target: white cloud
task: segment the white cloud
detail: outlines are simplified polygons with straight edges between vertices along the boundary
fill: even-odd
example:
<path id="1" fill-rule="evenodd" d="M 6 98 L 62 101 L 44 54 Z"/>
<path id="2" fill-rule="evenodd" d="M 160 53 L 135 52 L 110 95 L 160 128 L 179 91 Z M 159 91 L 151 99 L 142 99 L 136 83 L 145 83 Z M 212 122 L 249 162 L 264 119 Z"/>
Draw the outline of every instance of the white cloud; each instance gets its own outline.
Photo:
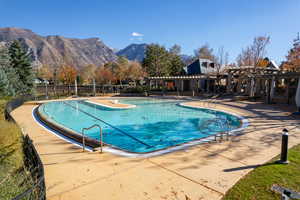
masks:
<path id="1" fill-rule="evenodd" d="M 140 33 L 136 32 L 132 32 L 131 36 L 132 35 L 134 37 L 143 37 L 144 35 Z"/>

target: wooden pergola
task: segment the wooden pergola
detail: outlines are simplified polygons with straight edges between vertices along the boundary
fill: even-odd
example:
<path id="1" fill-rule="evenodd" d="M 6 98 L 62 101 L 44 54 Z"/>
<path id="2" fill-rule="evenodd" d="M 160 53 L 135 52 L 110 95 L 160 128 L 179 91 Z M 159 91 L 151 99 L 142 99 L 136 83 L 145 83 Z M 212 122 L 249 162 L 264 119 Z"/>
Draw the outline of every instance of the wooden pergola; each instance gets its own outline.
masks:
<path id="1" fill-rule="evenodd" d="M 226 87 L 226 94 L 233 94 L 244 95 L 255 98 L 263 98 L 267 103 L 271 103 L 276 97 L 275 96 L 276 90 L 279 86 L 284 87 L 284 94 L 279 97 L 284 98 L 285 102 L 289 103 L 291 98 L 290 97 L 294 95 L 295 88 L 296 83 L 300 77 L 300 72 L 288 72 L 282 71 L 276 68 L 266 68 L 260 67 L 247 66 L 243 67 L 237 67 L 225 68 L 221 73 L 192 75 L 172 76 L 164 76 L 148 77 L 147 81 L 149 88 L 157 87 L 159 84 L 162 85 L 169 81 L 174 81 L 177 92 L 192 91 L 193 97 L 196 91 L 200 91 L 207 93 L 216 92 L 215 87 L 217 81 L 222 81 Z"/>
<path id="2" fill-rule="evenodd" d="M 165 82 L 172 81 L 175 83 L 176 90 L 179 92 L 187 91 L 191 91 L 194 96 L 196 91 L 202 90 L 208 93 L 212 92 L 211 88 L 215 85 L 215 81 L 220 79 L 224 79 L 228 76 L 221 74 L 223 75 L 209 74 L 201 74 L 199 75 L 192 75 L 172 76 L 164 76 L 148 77 L 147 79 L 147 83 L 150 88 L 153 88 L 154 85 L 156 87 L 160 84 L 165 84 Z"/>

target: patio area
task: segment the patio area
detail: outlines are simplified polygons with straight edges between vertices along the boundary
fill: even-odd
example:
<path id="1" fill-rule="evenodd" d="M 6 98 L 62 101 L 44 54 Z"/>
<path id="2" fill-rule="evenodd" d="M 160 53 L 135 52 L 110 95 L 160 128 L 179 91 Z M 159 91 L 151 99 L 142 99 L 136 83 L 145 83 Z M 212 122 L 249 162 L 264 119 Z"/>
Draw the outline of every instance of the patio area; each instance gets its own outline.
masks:
<path id="1" fill-rule="evenodd" d="M 114 155 L 110 153 L 82 152 L 81 148 L 59 138 L 39 125 L 32 116 L 32 112 L 36 104 L 26 104 L 13 111 L 12 115 L 17 122 L 32 139 L 44 165 L 47 191 L 47 199 L 53 200 L 64 199 L 134 199 L 140 200 L 145 199 L 190 199 L 194 200 L 205 199 L 221 199 L 227 191 L 242 177 L 255 167 L 266 162 L 280 153 L 281 137 L 281 129 L 286 128 L 290 131 L 289 148 L 300 143 L 299 120 L 290 114 L 296 109 L 289 105 L 265 104 L 259 102 L 241 101 L 233 101 L 229 98 L 214 102 L 214 108 L 234 113 L 249 119 L 249 126 L 237 136 L 231 136 L 230 141 L 216 142 L 194 146 L 187 149 L 149 158 L 130 158 Z M 186 104 L 194 106 L 204 106 L 200 101 L 196 100 Z"/>

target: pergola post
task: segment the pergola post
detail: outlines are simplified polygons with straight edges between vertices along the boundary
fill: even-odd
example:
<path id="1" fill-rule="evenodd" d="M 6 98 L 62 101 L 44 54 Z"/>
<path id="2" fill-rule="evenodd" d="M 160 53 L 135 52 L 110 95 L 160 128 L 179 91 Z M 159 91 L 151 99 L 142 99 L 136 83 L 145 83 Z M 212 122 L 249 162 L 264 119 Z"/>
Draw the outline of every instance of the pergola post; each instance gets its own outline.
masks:
<path id="1" fill-rule="evenodd" d="M 184 91 L 184 80 L 182 78 L 180 81 L 181 90 L 180 88 L 181 93 L 182 92 Z"/>
<path id="2" fill-rule="evenodd" d="M 195 80 L 196 84 L 196 93 L 198 93 L 199 89 L 199 79 L 197 79 Z"/>
<path id="3" fill-rule="evenodd" d="M 271 91 L 270 87 L 271 89 L 271 80 L 270 79 L 266 79 L 265 82 L 265 87 L 266 91 L 265 89 L 266 97 L 266 102 L 267 104 L 271 103 L 271 97 L 270 96 L 271 92 L 269 91 Z"/>
<path id="4" fill-rule="evenodd" d="M 242 80 L 239 76 L 237 84 L 237 93 L 241 93 L 242 84 Z"/>
<path id="5" fill-rule="evenodd" d="M 275 77 L 273 76 L 271 80 L 270 89 L 270 103 L 274 101 L 273 100 L 275 92 L 275 85 L 276 87 Z"/>
<path id="6" fill-rule="evenodd" d="M 290 104 L 289 94 L 289 90 L 290 80 L 289 79 L 285 79 L 284 84 L 285 82 L 286 87 L 285 94 L 287 100 L 287 104 Z"/>
<path id="7" fill-rule="evenodd" d="M 228 73 L 226 84 L 226 92 L 229 93 L 231 92 L 232 76 L 232 75 L 230 71 Z"/>
<path id="8" fill-rule="evenodd" d="M 193 79 L 191 79 L 190 84 L 192 91 L 192 96 L 195 96 L 195 80 Z"/>
<path id="9" fill-rule="evenodd" d="M 206 85 L 207 87 L 206 90 L 208 94 L 210 91 L 210 80 L 208 79 L 206 79 L 207 84 Z"/>
<path id="10" fill-rule="evenodd" d="M 175 79 L 175 83 L 177 94 L 177 96 L 180 96 L 180 91 L 179 93 L 180 87 L 179 89 L 180 85 L 179 80 Z"/>
<path id="11" fill-rule="evenodd" d="M 250 82 L 250 86 L 249 95 L 250 97 L 254 97 L 255 95 L 255 82 L 254 77 L 251 77 Z"/>

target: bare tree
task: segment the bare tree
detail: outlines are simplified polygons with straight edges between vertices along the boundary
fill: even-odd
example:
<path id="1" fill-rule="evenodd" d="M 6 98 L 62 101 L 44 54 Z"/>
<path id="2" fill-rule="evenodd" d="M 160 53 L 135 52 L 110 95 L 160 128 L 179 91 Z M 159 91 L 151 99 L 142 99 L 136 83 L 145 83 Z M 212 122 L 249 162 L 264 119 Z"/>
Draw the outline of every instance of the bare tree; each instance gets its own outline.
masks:
<path id="1" fill-rule="evenodd" d="M 226 66 L 228 64 L 228 60 L 229 56 L 228 52 L 225 52 L 224 47 L 225 46 L 220 46 L 222 47 L 219 47 L 217 55 L 215 57 L 215 70 L 217 77 L 217 85 L 218 91 L 221 84 L 221 80 L 219 75 L 220 75 L 222 68 Z"/>
<path id="2" fill-rule="evenodd" d="M 241 54 L 239 54 L 237 58 L 237 62 L 238 66 L 252 66 L 257 67 L 260 60 L 261 60 L 265 57 L 266 53 L 266 47 L 270 42 L 270 37 L 268 36 L 257 36 L 259 37 L 255 37 L 253 41 L 253 44 L 249 46 L 242 50 Z"/>
<path id="3" fill-rule="evenodd" d="M 258 36 L 260 37 L 255 37 L 253 43 L 252 47 L 253 57 L 254 66 L 256 67 L 260 60 L 261 59 L 263 59 L 266 54 L 266 47 L 269 43 L 270 41 L 270 37 L 268 36 Z"/>

